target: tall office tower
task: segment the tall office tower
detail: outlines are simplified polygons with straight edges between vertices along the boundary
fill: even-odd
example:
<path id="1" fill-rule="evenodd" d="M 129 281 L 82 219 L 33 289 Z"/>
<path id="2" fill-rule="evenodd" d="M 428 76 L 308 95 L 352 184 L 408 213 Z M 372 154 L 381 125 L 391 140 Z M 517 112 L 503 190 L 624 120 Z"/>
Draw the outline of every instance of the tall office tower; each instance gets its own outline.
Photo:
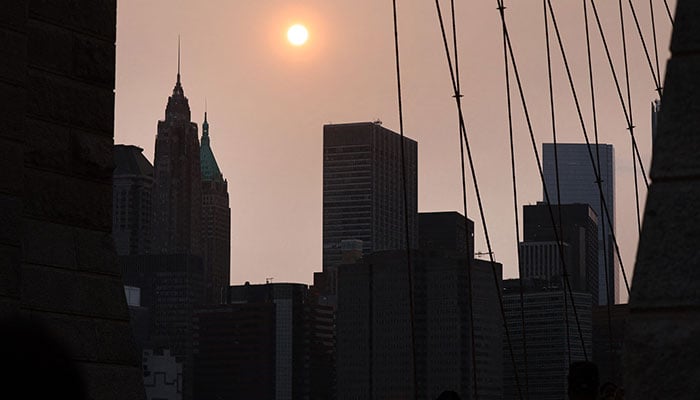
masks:
<path id="1" fill-rule="evenodd" d="M 558 235 L 562 243 L 563 257 L 569 277 L 569 282 L 573 290 L 591 293 L 593 299 L 597 299 L 599 288 L 597 225 L 598 218 L 592 208 L 587 204 L 567 204 L 550 206 L 545 203 L 523 206 L 523 240 L 520 244 L 520 261 L 522 266 L 523 278 L 534 278 L 548 281 L 555 284 L 561 284 L 563 275 L 562 260 L 557 240 Z M 551 223 L 553 216 L 557 232 Z"/>
<path id="2" fill-rule="evenodd" d="M 247 284 L 229 287 L 227 299 L 228 305 L 241 304 L 273 304 L 273 347 L 274 363 L 272 367 L 274 379 L 273 400 L 308 399 L 312 400 L 333 399 L 327 395 L 332 385 L 332 360 L 327 360 L 327 351 L 318 352 L 328 341 L 329 327 L 332 331 L 333 317 L 332 308 L 318 304 L 306 285 L 294 283 L 272 283 L 256 285 Z M 268 374 L 266 366 L 260 374 Z M 226 351 L 233 351 L 237 348 L 232 346 Z M 248 329 L 239 324 L 239 330 Z M 257 368 L 264 368 L 261 364 L 256 363 Z M 322 367 L 325 373 L 317 373 Z M 239 353 L 232 358 L 242 357 Z M 221 340 L 231 340 L 220 336 Z"/>
<path id="3" fill-rule="evenodd" d="M 593 209 L 598 217 L 598 304 L 607 304 L 608 293 L 612 303 L 619 303 L 619 266 L 611 234 L 615 232 L 615 199 L 614 194 L 615 186 L 614 175 L 615 167 L 613 146 L 608 144 L 591 145 L 590 149 L 597 164 L 599 154 L 601 186 L 604 198 L 609 214 L 609 219 L 603 211 L 600 199 L 600 193 L 591 161 L 588 148 L 586 144 L 557 143 L 557 152 L 561 200 L 557 195 L 557 186 L 554 147 L 553 143 L 543 143 L 543 169 L 546 187 L 551 204 L 567 204 L 576 203 L 589 204 Z M 606 268 L 608 273 L 607 279 L 605 275 Z"/>
<path id="4" fill-rule="evenodd" d="M 618 386 L 622 386 L 623 382 L 623 364 L 622 360 L 623 348 L 629 313 L 629 308 L 628 304 L 618 304 L 610 307 L 604 306 L 594 306 L 592 312 L 593 344 L 593 350 L 592 359 L 598 367 L 601 384 L 606 382 L 610 382 Z"/>
<path id="5" fill-rule="evenodd" d="M 466 219 L 466 228 L 464 216 L 457 212 L 453 211 L 451 212 L 422 212 L 418 214 L 419 238 L 419 248 L 422 250 L 430 250 L 452 252 L 474 257 L 474 224 L 472 220 Z M 467 240 L 467 234 L 469 237 L 469 243 L 470 249 L 466 252 Z"/>
<path id="6" fill-rule="evenodd" d="M 378 122 L 324 125 L 323 162 L 323 269 L 336 266 L 341 262 L 341 241 L 348 239 L 362 239 L 364 254 L 380 250 L 406 248 L 403 187 L 401 164 L 401 136 L 385 128 Z M 410 247 L 417 248 L 417 143 L 405 137 L 404 142 Z"/>
<path id="7" fill-rule="evenodd" d="M 228 399 L 244 399 L 275 400 L 275 304 L 271 302 L 246 302 L 244 303 L 206 305 L 200 307 L 195 311 L 194 322 L 195 351 L 194 360 L 195 373 L 194 388 L 195 398 L 203 400 Z"/>
<path id="8" fill-rule="evenodd" d="M 590 358 L 592 343 L 591 294 L 573 291 L 573 296 L 583 337 L 583 347 L 568 293 L 562 290 L 560 286 L 552 286 L 547 282 L 529 278 L 523 281 L 524 288 L 523 305 L 525 324 L 522 323 L 519 283 L 517 279 L 505 280 L 503 299 L 507 324 L 511 342 L 510 347 L 504 337 L 503 344 L 503 379 L 504 400 L 527 398 L 542 400 L 558 400 L 568 398 L 567 389 L 567 378 L 570 362 L 585 361 L 584 350 Z M 511 346 L 517 369 L 517 380 L 511 356 Z M 527 368 L 525 362 L 525 354 L 527 358 Z M 525 382 L 527 369 L 527 386 Z M 521 390 L 522 397 L 518 396 Z"/>
<path id="9" fill-rule="evenodd" d="M 458 254 L 428 250 L 412 251 L 414 310 L 412 332 L 411 327 L 411 307 L 405 251 L 391 250 L 372 253 L 353 264 L 341 265 L 338 270 L 338 307 L 336 316 L 337 370 L 337 396 L 339 400 L 365 398 L 389 399 L 407 398 L 434 399 L 447 390 L 455 391 L 464 399 L 472 399 L 473 383 L 470 308 L 470 298 L 465 257 Z M 493 272 L 491 264 L 473 260 L 472 275 L 474 311 L 474 331 L 479 399 L 501 399 L 502 323 L 498 309 L 498 289 L 493 286 Z M 415 361 L 417 387 L 414 383 L 412 366 Z M 497 277 L 500 281 L 501 265 L 496 264 Z M 415 336 L 415 349 L 412 349 L 411 331 Z"/>
<path id="10" fill-rule="evenodd" d="M 200 150 L 196 124 L 192 122 L 189 105 L 181 84 L 178 64 L 177 80 L 173 92 L 168 101 L 164 120 L 158 121 L 158 132 L 156 138 L 154 164 L 153 212 L 152 229 L 153 233 L 152 252 L 156 254 L 188 254 L 201 255 L 202 181 L 200 161 Z"/>
<path id="11" fill-rule="evenodd" d="M 202 127 L 202 133 L 200 153 L 202 188 L 202 231 L 203 259 L 205 282 L 205 301 L 212 303 L 221 303 L 225 293 L 230 284 L 230 218 L 229 197 L 227 189 L 227 182 L 224 178 L 219 168 L 210 145 L 209 126 L 206 111 Z"/>
<path id="12" fill-rule="evenodd" d="M 183 367 L 183 378 L 180 384 L 183 399 L 188 400 L 193 399 L 192 389 L 193 385 L 193 310 L 202 303 L 204 291 L 204 277 L 201 257 L 187 254 L 125 256 L 117 257 L 123 273 L 124 285 L 140 288 L 140 302 L 142 307 L 148 308 L 150 315 L 150 323 L 147 340 L 139 338 L 138 343 L 143 346 L 142 351 L 151 350 L 158 352 L 168 351 Z M 160 380 L 154 380 L 153 384 L 169 386 Z M 132 319 L 132 324 L 137 322 Z"/>
<path id="13" fill-rule="evenodd" d="M 113 216 L 112 235 L 114 239 L 115 248 L 118 255 L 131 255 L 146 254 L 150 252 L 151 238 L 151 220 L 152 214 L 151 201 L 153 181 L 153 166 L 143 154 L 143 149 L 136 146 L 126 145 L 114 145 L 114 156 L 115 168 L 113 174 Z"/>

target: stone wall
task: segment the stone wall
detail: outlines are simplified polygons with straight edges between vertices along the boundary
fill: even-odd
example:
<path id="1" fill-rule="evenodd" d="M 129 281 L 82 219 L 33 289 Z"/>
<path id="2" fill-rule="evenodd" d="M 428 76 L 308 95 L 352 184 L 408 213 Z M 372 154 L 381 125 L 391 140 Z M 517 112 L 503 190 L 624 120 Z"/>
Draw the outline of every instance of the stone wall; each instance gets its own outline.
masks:
<path id="1" fill-rule="evenodd" d="M 45 330 L 64 347 L 83 378 L 87 397 L 97 399 L 127 399 L 144 397 L 140 358 L 134 346 L 120 271 L 117 266 L 111 236 L 114 99 L 116 18 L 116 0 L 10 0 L 3 3 L 0 19 L 0 201 L 0 318 L 20 317 Z"/>
<path id="2" fill-rule="evenodd" d="M 652 183 L 648 194 L 630 299 L 630 316 L 624 347 L 626 397 L 632 399 L 696 399 L 700 390 L 700 345 L 698 341 L 700 337 L 700 214 L 697 209 L 700 201 L 700 78 L 700 4 L 697 0 L 678 0 L 671 46 L 672 57 L 668 62 L 657 135 L 654 141 L 651 175 Z"/>

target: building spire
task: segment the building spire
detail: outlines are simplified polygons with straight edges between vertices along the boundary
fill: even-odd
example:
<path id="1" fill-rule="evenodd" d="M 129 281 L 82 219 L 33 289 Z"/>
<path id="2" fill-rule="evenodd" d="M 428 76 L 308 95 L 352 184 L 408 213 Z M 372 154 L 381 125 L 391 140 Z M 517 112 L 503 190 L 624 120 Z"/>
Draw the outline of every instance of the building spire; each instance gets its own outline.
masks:
<path id="1" fill-rule="evenodd" d="M 180 44 L 181 38 L 180 40 L 180 35 L 178 35 L 178 55 L 177 74 L 177 83 L 179 86 L 180 82 L 180 65 L 181 55 Z"/>
<path id="2" fill-rule="evenodd" d="M 204 120 L 202 124 L 202 130 L 203 140 L 206 136 L 208 139 L 209 133 L 209 126 L 207 118 L 207 101 L 205 97 L 205 107 Z"/>

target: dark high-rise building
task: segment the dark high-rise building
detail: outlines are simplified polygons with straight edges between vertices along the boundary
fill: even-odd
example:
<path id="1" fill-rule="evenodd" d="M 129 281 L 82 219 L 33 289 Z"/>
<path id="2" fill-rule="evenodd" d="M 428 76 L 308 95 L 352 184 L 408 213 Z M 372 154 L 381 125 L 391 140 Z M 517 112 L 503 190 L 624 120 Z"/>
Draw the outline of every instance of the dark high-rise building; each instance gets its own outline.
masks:
<path id="1" fill-rule="evenodd" d="M 606 382 L 610 382 L 618 386 L 623 386 L 623 365 L 622 358 L 623 348 L 629 313 L 629 308 L 628 304 L 617 304 L 609 307 L 605 305 L 601 306 L 594 306 L 592 311 L 593 343 L 593 352 L 592 359 L 598 367 L 601 385 Z"/>
<path id="2" fill-rule="evenodd" d="M 201 257 L 187 254 L 172 254 L 168 255 L 156 255 L 124 256 L 118 257 L 123 273 L 124 285 L 140 288 L 141 305 L 149 310 L 150 317 L 149 336 L 146 341 L 138 340 L 145 350 L 152 350 L 158 354 L 166 350 L 182 365 L 183 372 L 182 391 L 183 399 L 192 399 L 193 375 L 193 314 L 196 307 L 202 304 L 204 293 L 204 281 Z"/>
<path id="3" fill-rule="evenodd" d="M 115 168 L 113 174 L 113 217 L 112 234 L 118 255 L 136 255 L 149 253 L 151 248 L 151 234 L 153 170 L 153 166 L 143 154 L 143 149 L 130 145 L 114 145 L 114 156 Z"/>
<path id="4" fill-rule="evenodd" d="M 572 290 L 591 293 L 593 299 L 598 299 L 598 265 L 597 216 L 589 204 L 567 204 L 550 206 L 545 203 L 523 206 L 523 240 L 520 244 L 520 261 L 522 268 L 523 278 L 533 278 L 548 281 L 553 284 L 560 285 L 563 277 L 562 259 L 557 241 L 558 236 L 562 243 L 563 256 Z M 554 217 L 556 232 L 552 222 L 552 215 Z"/>
<path id="5" fill-rule="evenodd" d="M 332 357 L 333 339 L 332 335 L 333 315 L 332 308 L 320 304 L 314 294 L 310 292 L 306 285 L 293 283 L 272 283 L 256 285 L 247 284 L 229 287 L 227 299 L 228 305 L 254 305 L 267 304 L 273 306 L 273 340 L 272 349 L 274 360 L 272 371 L 274 378 L 273 400 L 307 399 L 312 400 L 333 399 L 328 396 L 333 386 Z M 220 332 L 217 341 L 230 341 L 225 332 Z M 269 374 L 267 365 L 255 364 L 256 368 L 263 368 L 261 374 Z M 230 356 L 235 359 L 243 357 L 239 354 Z M 235 351 L 234 346 L 225 351 Z"/>
<path id="6" fill-rule="evenodd" d="M 178 69 L 177 80 L 172 94 L 168 99 L 164 120 L 158 121 L 158 131 L 156 139 L 154 163 L 153 213 L 152 228 L 153 233 L 152 252 L 156 254 L 202 254 L 201 236 L 202 200 L 202 177 L 200 161 L 200 149 L 196 123 L 192 123 L 189 105 L 180 81 L 180 74 Z"/>
<path id="7" fill-rule="evenodd" d="M 507 324 L 511 342 L 509 346 L 504 336 L 503 345 L 503 400 L 527 398 L 542 400 L 558 400 L 568 398 L 567 389 L 567 378 L 570 362 L 585 361 L 584 351 L 571 304 L 569 294 L 561 289 L 561 285 L 554 286 L 545 281 L 530 279 L 524 280 L 523 308 L 521 308 L 519 284 L 518 279 L 504 280 L 504 292 L 503 299 Z M 584 346 L 588 356 L 592 355 L 591 348 L 592 335 L 591 308 L 592 298 L 590 293 L 573 291 L 572 296 L 574 300 L 582 333 Z M 510 345 L 517 365 L 517 380 L 513 365 Z M 525 322 L 523 327 L 521 315 L 523 309 Z M 527 369 L 525 362 L 525 353 L 527 357 Z M 525 382 L 527 370 L 527 385 Z"/>
<path id="8" fill-rule="evenodd" d="M 333 267 L 341 262 L 341 241 L 348 239 L 357 239 L 362 241 L 365 254 L 381 250 L 406 248 L 405 221 L 402 172 L 401 167 L 401 136 L 384 127 L 379 122 L 324 125 L 323 162 L 323 268 Z M 417 247 L 417 143 L 405 137 L 404 142 L 410 246 Z"/>
<path id="9" fill-rule="evenodd" d="M 202 189 L 202 237 L 204 274 L 206 282 L 205 291 L 205 300 L 211 303 L 221 303 L 230 284 L 230 218 L 229 197 L 227 189 L 227 182 L 223 177 L 210 146 L 209 125 L 206 113 L 202 127 L 202 133 L 200 153 Z"/>
<path id="10" fill-rule="evenodd" d="M 338 269 L 337 350 L 337 399 L 375 398 L 379 399 L 410 398 L 434 399 L 447 390 L 455 391 L 464 399 L 472 399 L 473 381 L 470 309 L 471 305 L 465 256 L 460 254 L 418 250 L 412 253 L 414 311 L 412 331 L 406 251 L 395 250 L 371 253 L 354 264 L 340 265 Z M 501 399 L 502 347 L 502 323 L 498 309 L 499 288 L 494 287 L 493 270 L 490 263 L 472 259 L 472 275 L 476 368 L 480 399 Z M 412 365 L 415 360 L 418 386 L 414 385 Z M 497 279 L 501 280 L 501 264 L 495 264 Z M 415 359 L 412 359 L 412 332 L 415 336 Z"/>
<path id="11" fill-rule="evenodd" d="M 590 150 L 597 165 L 599 155 L 600 167 L 600 176 L 603 196 L 609 213 L 610 225 L 601 205 L 600 192 L 591 160 L 588 145 L 584 144 L 564 143 L 557 143 L 557 153 L 559 177 L 560 200 L 557 195 L 557 182 L 554 149 L 554 143 L 544 143 L 542 150 L 545 185 L 551 204 L 589 204 L 598 217 L 598 304 L 607 304 L 608 292 L 613 303 L 619 302 L 619 268 L 611 234 L 615 232 L 615 199 L 614 195 L 615 185 L 614 175 L 615 167 L 613 146 L 609 144 L 590 145 Z M 608 277 L 604 276 L 607 265 Z M 548 200 L 543 195 L 545 203 Z M 606 292 L 608 285 L 610 290 Z"/>
<path id="12" fill-rule="evenodd" d="M 418 214 L 419 240 L 419 248 L 422 250 L 429 250 L 442 251 L 463 254 L 473 258 L 474 254 L 474 224 L 472 220 L 466 219 L 466 227 L 464 216 L 457 212 L 453 211 L 451 212 L 422 212 Z M 466 252 L 467 240 L 467 236 L 469 236 L 469 241 L 470 249 Z"/>
<path id="13" fill-rule="evenodd" d="M 194 317 L 194 367 L 195 371 L 194 390 L 195 398 L 199 400 L 242 399 L 275 400 L 275 355 L 276 351 L 275 328 L 275 304 L 271 302 L 248 302 L 231 304 L 208 305 L 197 308 Z"/>

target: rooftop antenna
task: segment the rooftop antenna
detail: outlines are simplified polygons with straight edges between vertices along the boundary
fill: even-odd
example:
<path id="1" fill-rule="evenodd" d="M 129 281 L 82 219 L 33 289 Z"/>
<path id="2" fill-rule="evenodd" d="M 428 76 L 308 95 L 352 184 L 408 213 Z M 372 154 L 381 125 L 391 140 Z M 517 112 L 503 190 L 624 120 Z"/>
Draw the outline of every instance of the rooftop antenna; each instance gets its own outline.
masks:
<path id="1" fill-rule="evenodd" d="M 177 75 L 177 83 L 180 83 L 180 64 L 181 54 L 180 45 L 181 39 L 179 34 L 178 36 L 178 56 Z"/>

